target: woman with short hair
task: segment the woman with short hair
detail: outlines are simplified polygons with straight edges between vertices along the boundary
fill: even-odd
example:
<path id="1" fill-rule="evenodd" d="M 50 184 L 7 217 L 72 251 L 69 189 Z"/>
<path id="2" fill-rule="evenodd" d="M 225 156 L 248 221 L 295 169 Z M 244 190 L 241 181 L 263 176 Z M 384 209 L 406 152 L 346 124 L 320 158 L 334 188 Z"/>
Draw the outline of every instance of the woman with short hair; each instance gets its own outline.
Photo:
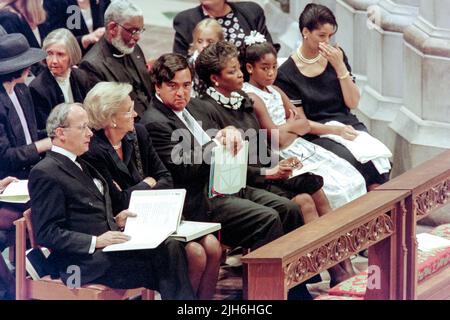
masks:
<path id="1" fill-rule="evenodd" d="M 94 134 L 92 138 L 89 151 L 82 157 L 97 169 L 107 181 L 113 199 L 121 199 L 113 201 L 113 210 L 117 212 L 128 208 L 132 190 L 140 190 L 168 189 L 173 188 L 172 176 L 161 161 L 154 148 L 145 126 L 134 124 L 134 119 L 137 115 L 134 109 L 134 103 L 129 96 L 133 88 L 130 84 L 111 82 L 100 82 L 89 91 L 84 102 Z M 185 247 L 189 265 L 189 273 L 192 285 L 199 299 L 212 299 L 217 281 L 221 255 L 221 246 L 216 238 L 211 234 L 204 237 L 197 242 L 188 242 Z"/>
<path id="2" fill-rule="evenodd" d="M 69 30 L 61 28 L 53 31 L 46 37 L 43 43 L 43 49 L 47 52 L 46 63 L 46 67 L 30 84 L 30 91 L 33 99 L 38 129 L 45 129 L 46 121 L 48 116 L 53 108 L 57 105 L 64 102 L 69 103 L 77 102 L 82 103 L 85 97 L 88 86 L 86 73 L 76 67 L 81 59 L 81 51 L 76 39 Z"/>

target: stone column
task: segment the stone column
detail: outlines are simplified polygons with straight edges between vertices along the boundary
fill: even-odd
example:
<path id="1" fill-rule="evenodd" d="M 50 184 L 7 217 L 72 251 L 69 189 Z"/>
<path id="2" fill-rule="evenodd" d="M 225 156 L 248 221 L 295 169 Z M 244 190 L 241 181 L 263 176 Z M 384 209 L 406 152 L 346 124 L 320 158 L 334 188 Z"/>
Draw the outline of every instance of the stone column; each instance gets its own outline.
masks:
<path id="1" fill-rule="evenodd" d="M 367 61 L 367 84 L 363 89 L 359 109 L 357 113 L 360 118 L 368 127 L 371 133 L 386 144 L 393 151 L 395 147 L 395 133 L 389 129 L 389 125 L 394 119 L 403 102 L 403 31 L 413 23 L 419 12 L 419 0 L 380 0 L 377 5 L 368 8 L 371 24 L 366 39 Z"/>
<path id="2" fill-rule="evenodd" d="M 369 30 L 372 24 L 368 21 L 367 10 L 370 6 L 377 4 L 380 0 L 336 0 L 336 17 L 339 27 L 338 33 L 336 35 L 336 41 L 345 51 L 352 69 L 354 75 L 356 75 L 358 84 L 361 88 L 366 84 L 367 68 L 367 41 Z"/>
<path id="3" fill-rule="evenodd" d="M 336 6 L 336 0 L 291 0 L 290 3 L 290 13 L 291 17 L 297 21 L 301 12 L 302 12 L 307 4 L 312 2 L 313 3 L 324 5 L 328 7 L 334 12 L 335 12 Z"/>
<path id="4" fill-rule="evenodd" d="M 444 150 L 450 148 L 450 1 L 444 0 L 420 0 L 420 14 L 412 26 L 405 30 L 403 49 L 405 69 L 403 77 L 404 83 L 404 106 L 400 110 L 390 127 L 396 134 L 396 165 L 401 173 L 433 157 Z"/>

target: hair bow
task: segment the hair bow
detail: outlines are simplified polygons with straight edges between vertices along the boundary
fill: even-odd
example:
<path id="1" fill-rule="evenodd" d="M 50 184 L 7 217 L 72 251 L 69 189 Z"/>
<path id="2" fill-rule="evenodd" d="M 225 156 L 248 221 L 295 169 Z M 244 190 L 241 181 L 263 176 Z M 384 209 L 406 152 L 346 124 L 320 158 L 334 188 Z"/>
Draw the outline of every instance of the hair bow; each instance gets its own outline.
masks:
<path id="1" fill-rule="evenodd" d="M 264 43 L 267 41 L 264 35 L 263 35 L 257 31 L 254 30 L 250 32 L 250 35 L 246 36 L 244 39 L 245 44 L 248 46 L 250 46 L 254 44 Z"/>

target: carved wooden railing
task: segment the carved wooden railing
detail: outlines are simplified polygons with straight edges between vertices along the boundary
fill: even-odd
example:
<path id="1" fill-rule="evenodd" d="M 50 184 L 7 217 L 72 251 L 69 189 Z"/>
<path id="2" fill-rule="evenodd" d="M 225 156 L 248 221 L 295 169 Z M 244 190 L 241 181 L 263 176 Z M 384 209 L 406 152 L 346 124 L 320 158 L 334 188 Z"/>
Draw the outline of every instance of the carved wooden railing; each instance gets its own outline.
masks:
<path id="1" fill-rule="evenodd" d="M 444 298 L 450 296 L 450 267 L 418 286 L 417 275 L 417 255 L 416 222 L 443 206 L 450 196 L 450 150 L 402 175 L 362 197 L 329 214 L 282 237 L 256 250 L 242 258 L 245 267 L 244 282 L 244 296 L 248 299 L 286 299 L 289 289 L 355 254 L 363 249 L 370 247 L 369 254 L 369 266 L 376 266 L 380 272 L 381 278 L 378 286 L 367 288 L 365 299 L 393 299 L 402 300 L 407 299 Z"/>
<path id="2" fill-rule="evenodd" d="M 406 287 L 407 299 L 436 299 L 445 298 L 450 295 L 450 270 L 447 269 L 418 286 L 417 265 L 417 253 L 416 226 L 417 222 L 444 206 L 448 201 L 450 197 L 450 150 L 394 179 L 376 189 L 377 192 L 383 192 L 387 190 L 400 190 L 409 191 L 409 195 L 405 201 L 408 213 L 405 227 L 406 239 L 406 245 L 408 253 Z"/>
<path id="3" fill-rule="evenodd" d="M 281 300 L 286 299 L 288 290 L 357 253 L 371 246 L 369 261 L 379 267 L 380 286 L 367 291 L 366 298 L 371 299 L 405 299 L 404 280 L 406 276 L 406 271 L 403 267 L 406 262 L 406 249 L 404 235 L 402 230 L 405 220 L 406 213 L 404 200 L 409 195 L 408 191 L 399 190 L 395 191 L 372 192 L 323 217 L 296 230 L 254 251 L 242 258 L 245 270 L 244 277 L 244 298 L 249 299 L 270 299 Z"/>

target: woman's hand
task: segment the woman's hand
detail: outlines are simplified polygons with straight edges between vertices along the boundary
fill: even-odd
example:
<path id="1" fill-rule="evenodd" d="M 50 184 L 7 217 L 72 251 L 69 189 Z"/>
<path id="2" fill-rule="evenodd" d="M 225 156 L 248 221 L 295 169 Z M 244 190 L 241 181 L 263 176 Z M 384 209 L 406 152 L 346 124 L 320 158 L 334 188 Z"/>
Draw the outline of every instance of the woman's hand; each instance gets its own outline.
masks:
<path id="1" fill-rule="evenodd" d="M 339 48 L 338 43 L 334 46 L 324 43 L 320 43 L 319 46 L 320 54 L 327 59 L 330 64 L 332 65 L 336 72 L 338 76 L 346 75 L 347 71 L 348 71 L 343 59 L 344 55 L 342 50 Z"/>
<path id="2" fill-rule="evenodd" d="M 152 177 L 146 177 L 143 181 L 147 184 L 152 188 L 157 184 L 157 181 Z"/>
<path id="3" fill-rule="evenodd" d="M 300 168 L 301 168 L 302 165 L 299 159 L 295 157 L 290 157 L 292 158 L 285 159 L 279 162 L 279 164 L 273 168 L 267 170 L 266 173 L 266 179 L 269 180 L 286 180 L 290 178 L 292 176 L 293 170 Z"/>
<path id="4" fill-rule="evenodd" d="M 348 125 L 344 126 L 335 126 L 334 129 L 334 134 L 340 136 L 345 139 L 348 140 L 352 141 L 355 140 L 358 135 L 358 133 L 352 126 Z"/>

